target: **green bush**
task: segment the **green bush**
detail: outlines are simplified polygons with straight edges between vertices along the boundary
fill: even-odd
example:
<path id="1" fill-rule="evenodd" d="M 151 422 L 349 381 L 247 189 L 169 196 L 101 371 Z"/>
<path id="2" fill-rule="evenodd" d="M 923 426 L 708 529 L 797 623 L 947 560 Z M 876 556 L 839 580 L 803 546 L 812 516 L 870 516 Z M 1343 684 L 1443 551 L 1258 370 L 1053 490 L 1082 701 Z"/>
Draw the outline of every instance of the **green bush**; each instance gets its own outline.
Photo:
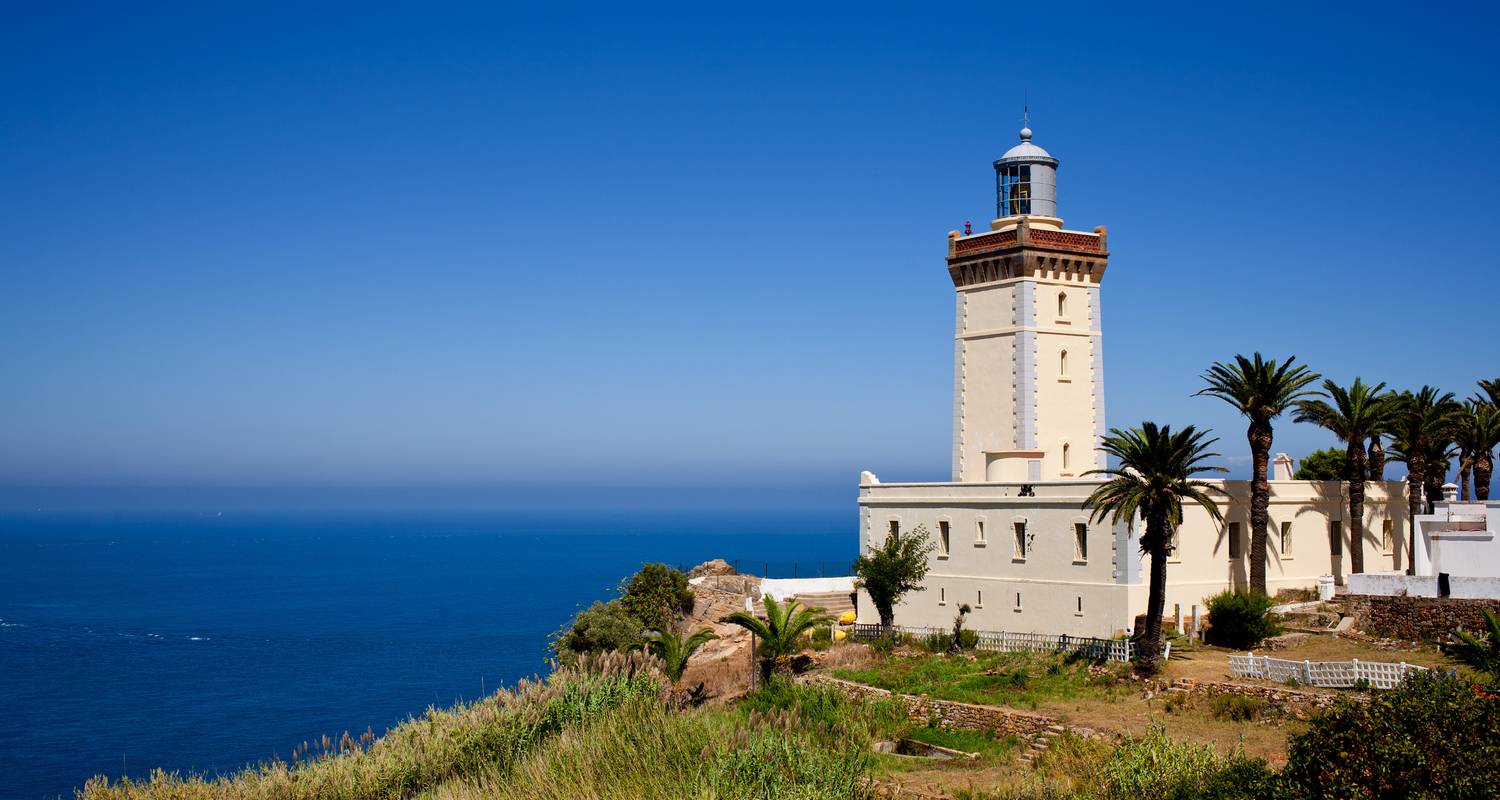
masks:
<path id="1" fill-rule="evenodd" d="M 694 598 L 685 573 L 661 563 L 651 563 L 645 565 L 621 587 L 620 601 L 626 611 L 638 619 L 646 630 L 669 631 L 673 625 L 693 608 Z"/>
<path id="2" fill-rule="evenodd" d="M 1500 698 L 1481 691 L 1460 678 L 1437 670 L 1412 673 L 1401 687 L 1374 695 L 1363 705 L 1343 697 L 1333 709 L 1313 717 L 1306 731 L 1291 737 L 1287 765 L 1282 774 L 1288 798 L 1388 797 L 1393 798 L 1489 798 L 1500 785 Z"/>
<path id="3" fill-rule="evenodd" d="M 945 633 L 931 633 L 922 638 L 922 645 L 928 652 L 935 653 L 943 653 L 947 652 L 951 644 L 952 639 L 951 634 Z"/>
<path id="4" fill-rule="evenodd" d="M 628 612 L 619 599 L 605 603 L 597 602 L 579 613 L 565 630 L 556 635 L 551 644 L 554 655 L 561 664 L 568 665 L 576 664 L 580 654 L 616 651 L 624 651 L 643 642 L 644 627 L 640 620 Z"/>
<path id="5" fill-rule="evenodd" d="M 1245 800 L 1266 796 L 1261 790 L 1269 788 L 1270 774 L 1263 762 L 1236 756 L 1226 758 L 1218 754 L 1211 744 L 1174 741 L 1167 736 L 1163 727 L 1153 724 L 1144 737 L 1121 742 L 1100 769 L 1098 782 L 1105 797 L 1126 800 L 1207 800 L 1211 798 Z"/>
<path id="6" fill-rule="evenodd" d="M 764 686 L 744 698 L 738 705 L 739 711 L 748 717 L 764 716 L 776 712 L 792 713 L 802 724 L 815 729 L 840 732 L 844 737 L 868 741 L 879 735 L 894 735 L 905 727 L 907 720 L 904 707 L 892 699 L 870 699 L 855 704 L 840 690 L 831 686 L 799 683 L 776 675 Z"/>
<path id="7" fill-rule="evenodd" d="M 1216 718 L 1242 722 L 1252 721 L 1260 717 L 1265 711 L 1268 705 L 1267 701 L 1262 698 L 1230 693 L 1222 693 L 1214 696 L 1211 705 L 1212 713 Z"/>
<path id="8" fill-rule="evenodd" d="M 1264 639 L 1281 633 L 1281 627 L 1268 613 L 1274 602 L 1268 597 L 1260 593 L 1224 591 L 1207 599 L 1209 626 L 1205 634 L 1206 641 L 1210 644 L 1237 649 L 1246 649 L 1252 647 Z"/>
<path id="9" fill-rule="evenodd" d="M 960 630 L 960 644 L 963 649 L 968 650 L 973 650 L 977 648 L 979 641 L 979 636 L 977 632 L 966 629 Z"/>
<path id="10" fill-rule="evenodd" d="M 869 645 L 874 652 L 882 656 L 890 654 L 901 642 L 896 634 L 883 634 L 870 641 Z"/>

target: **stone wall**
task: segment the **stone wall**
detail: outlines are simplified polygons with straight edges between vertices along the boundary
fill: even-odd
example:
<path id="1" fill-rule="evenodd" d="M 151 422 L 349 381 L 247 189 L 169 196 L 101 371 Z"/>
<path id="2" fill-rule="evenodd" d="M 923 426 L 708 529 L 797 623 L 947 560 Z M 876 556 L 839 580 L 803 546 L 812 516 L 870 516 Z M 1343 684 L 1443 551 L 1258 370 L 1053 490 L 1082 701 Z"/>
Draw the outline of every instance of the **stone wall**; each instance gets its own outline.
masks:
<path id="1" fill-rule="evenodd" d="M 1230 694 L 1261 698 L 1275 708 L 1283 711 L 1294 712 L 1300 710 L 1322 710 L 1330 708 L 1334 705 L 1337 697 L 1344 696 L 1359 702 L 1367 702 L 1368 695 L 1361 693 L 1341 693 L 1305 691 L 1262 685 L 1252 685 L 1222 681 L 1210 681 L 1187 679 L 1176 679 L 1170 688 L 1211 695 Z"/>
<path id="2" fill-rule="evenodd" d="M 1486 609 L 1500 614 L 1500 600 L 1364 595 L 1346 595 L 1346 614 L 1353 617 L 1355 629 L 1371 635 L 1407 641 L 1447 640 L 1452 631 L 1460 628 L 1474 633 L 1487 630 L 1481 612 Z"/>
<path id="3" fill-rule="evenodd" d="M 994 706 L 979 705 L 894 693 L 887 690 L 825 676 L 818 676 L 812 679 L 838 688 L 856 701 L 871 698 L 892 698 L 903 705 L 910 720 L 923 724 L 933 719 L 953 727 L 994 731 L 1024 739 L 1034 738 L 1050 729 L 1066 729 L 1076 734 L 1087 736 L 1098 736 L 1097 732 L 1088 729 L 1066 726 L 1062 721 L 1046 715 Z"/>

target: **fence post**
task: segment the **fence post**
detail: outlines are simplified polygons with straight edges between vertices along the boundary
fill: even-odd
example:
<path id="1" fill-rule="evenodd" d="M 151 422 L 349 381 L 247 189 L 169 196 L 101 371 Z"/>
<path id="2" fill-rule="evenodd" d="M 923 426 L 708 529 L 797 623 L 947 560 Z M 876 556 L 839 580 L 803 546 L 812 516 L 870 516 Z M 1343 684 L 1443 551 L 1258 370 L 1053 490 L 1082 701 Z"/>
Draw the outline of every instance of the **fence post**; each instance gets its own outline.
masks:
<path id="1" fill-rule="evenodd" d="M 1184 633 L 1183 624 L 1183 617 L 1180 603 L 1174 603 L 1174 627 L 1175 631 L 1178 635 L 1182 635 Z"/>
<path id="2" fill-rule="evenodd" d="M 1310 661 L 1305 659 L 1303 663 L 1304 671 L 1303 669 L 1304 678 L 1303 682 L 1309 686 L 1313 685 Z"/>
<path id="3" fill-rule="evenodd" d="M 1356 658 L 1351 660 L 1353 666 L 1354 682 L 1357 682 L 1361 678 L 1359 660 Z"/>

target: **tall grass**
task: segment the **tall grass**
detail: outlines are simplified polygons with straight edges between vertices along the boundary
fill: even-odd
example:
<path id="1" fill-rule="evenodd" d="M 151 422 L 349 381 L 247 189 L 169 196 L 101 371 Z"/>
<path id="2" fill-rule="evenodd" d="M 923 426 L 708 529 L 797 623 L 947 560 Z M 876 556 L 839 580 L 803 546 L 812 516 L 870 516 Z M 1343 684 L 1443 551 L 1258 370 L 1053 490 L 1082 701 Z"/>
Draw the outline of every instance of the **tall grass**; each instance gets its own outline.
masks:
<path id="1" fill-rule="evenodd" d="M 794 712 L 776 710 L 745 715 L 734 711 L 712 714 L 700 711 L 676 712 L 658 703 L 630 702 L 602 716 L 573 726 L 524 758 L 510 771 L 491 770 L 446 784 L 424 796 L 424 800 L 542 800 L 674 798 L 731 800 L 856 800 L 870 796 L 866 778 L 874 757 L 863 743 L 821 730 Z"/>
<path id="2" fill-rule="evenodd" d="M 512 692 L 503 691 L 477 702 L 442 710 L 433 708 L 367 744 L 344 736 L 339 747 L 326 747 L 323 756 L 308 760 L 272 761 L 226 776 L 212 778 L 155 771 L 145 780 L 93 778 L 77 793 L 81 800 L 389 800 L 408 797 L 456 775 L 506 772 L 523 756 L 568 726 L 580 724 L 633 701 L 660 704 L 664 684 L 653 660 L 641 654 L 612 655 L 582 660 L 577 667 L 560 669 L 544 682 L 524 681 Z"/>

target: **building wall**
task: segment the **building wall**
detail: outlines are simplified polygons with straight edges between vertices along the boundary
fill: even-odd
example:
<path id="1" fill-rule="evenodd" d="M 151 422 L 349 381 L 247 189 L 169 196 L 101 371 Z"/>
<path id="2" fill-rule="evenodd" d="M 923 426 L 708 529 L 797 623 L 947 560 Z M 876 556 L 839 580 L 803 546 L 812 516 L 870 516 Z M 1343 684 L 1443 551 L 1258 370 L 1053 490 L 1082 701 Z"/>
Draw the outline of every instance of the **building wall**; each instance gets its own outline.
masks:
<path id="1" fill-rule="evenodd" d="M 1107 636 L 1126 630 L 1146 607 L 1150 559 L 1139 553 L 1136 527 L 1090 522 L 1082 504 L 1097 481 L 1055 481 L 1032 484 L 1036 497 L 1019 497 L 1020 483 L 879 484 L 870 475 L 861 487 L 861 553 L 883 542 L 893 522 L 904 532 L 921 525 L 938 541 L 947 522 L 948 551 L 933 555 L 923 591 L 910 593 L 895 610 L 899 625 L 949 626 L 961 602 L 973 607 L 967 626 L 977 629 Z M 1340 581 L 1349 574 L 1347 504 L 1339 482 L 1272 481 L 1267 589 L 1315 588 L 1319 575 L 1332 574 Z M 1184 614 L 1224 588 L 1247 588 L 1249 560 L 1248 481 L 1216 481 L 1227 495 L 1220 507 L 1226 524 L 1213 523 L 1207 512 L 1196 506 L 1186 508 L 1177 547 L 1168 563 L 1167 612 L 1180 603 Z M 1400 568 L 1406 547 L 1404 483 L 1386 482 L 1367 485 L 1364 544 L 1366 572 Z M 1075 559 L 1074 524 L 1087 526 L 1087 558 Z M 1024 559 L 1019 555 L 1013 530 L 1017 521 L 1025 521 L 1028 540 Z M 861 592 L 860 621 L 879 622 L 867 595 Z M 1341 555 L 1335 555 L 1328 528 L 1331 521 L 1340 522 Z M 1232 554 L 1227 535 L 1228 523 L 1238 523 L 1241 542 Z M 1289 525 L 1291 552 L 1283 549 L 1280 536 L 1281 522 Z M 1382 526 L 1391 521 L 1391 552 L 1382 547 Z M 981 520 L 985 529 L 983 543 L 977 534 Z"/>
<path id="2" fill-rule="evenodd" d="M 1346 496 L 1341 482 L 1271 481 L 1267 551 L 1267 590 L 1273 594 L 1280 589 L 1315 588 L 1319 575 L 1333 575 L 1340 585 L 1350 573 L 1351 543 Z M 1229 498 L 1218 506 L 1226 521 L 1217 524 L 1197 505 L 1184 508 L 1184 521 L 1177 534 L 1178 545 L 1168 563 L 1167 610 L 1180 603 L 1184 611 L 1225 588 L 1247 589 L 1250 563 L 1249 481 L 1216 481 Z M 1375 572 L 1404 568 L 1407 524 L 1403 481 L 1367 484 L 1364 514 L 1364 571 Z M 1240 542 L 1233 555 L 1227 534 L 1231 523 L 1238 523 Z M 1331 522 L 1339 522 L 1340 548 L 1336 554 L 1330 535 Z M 1391 549 L 1383 548 L 1382 526 L 1391 521 Z M 1291 550 L 1283 549 L 1280 534 L 1283 524 L 1289 525 Z M 1148 572 L 1149 558 L 1137 555 L 1142 575 Z"/>
<path id="3" fill-rule="evenodd" d="M 966 626 L 976 629 L 1110 636 L 1128 626 L 1128 588 L 1121 580 L 1115 557 L 1125 533 L 1106 523 L 1090 523 L 1080 504 L 1091 484 L 1046 482 L 1033 485 L 1038 497 L 1018 497 L 1019 484 L 877 484 L 861 486 L 862 527 L 861 553 L 883 542 L 894 522 L 904 532 L 923 525 L 936 543 L 947 522 L 948 548 L 933 555 L 923 591 L 909 593 L 896 608 L 897 623 L 914 626 L 950 626 L 960 603 L 972 606 Z M 868 595 L 860 592 L 860 622 L 879 622 Z M 1086 525 L 1086 557 L 1076 558 L 1074 525 Z M 1026 539 L 1024 556 L 1016 543 L 1016 523 L 1024 522 Z"/>

